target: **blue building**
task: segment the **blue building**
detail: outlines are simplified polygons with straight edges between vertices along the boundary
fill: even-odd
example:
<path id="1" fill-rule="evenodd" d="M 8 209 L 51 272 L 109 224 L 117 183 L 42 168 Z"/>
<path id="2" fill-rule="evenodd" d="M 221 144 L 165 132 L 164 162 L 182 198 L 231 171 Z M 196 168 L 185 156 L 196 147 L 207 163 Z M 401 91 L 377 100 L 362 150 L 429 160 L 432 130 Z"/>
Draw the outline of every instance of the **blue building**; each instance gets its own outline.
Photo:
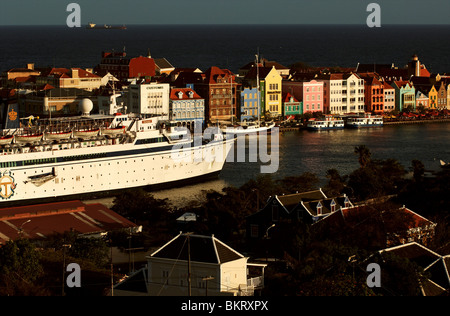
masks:
<path id="1" fill-rule="evenodd" d="M 257 88 L 253 88 L 247 87 L 242 90 L 240 96 L 240 121 L 244 122 L 245 121 L 257 121 L 260 114 L 258 111 L 258 93 Z"/>
<path id="2" fill-rule="evenodd" d="M 170 116 L 172 120 L 180 122 L 181 125 L 186 127 L 192 130 L 196 126 L 201 129 L 201 128 L 205 127 L 205 100 L 200 96 L 196 92 L 190 88 L 173 88 L 170 93 Z"/>

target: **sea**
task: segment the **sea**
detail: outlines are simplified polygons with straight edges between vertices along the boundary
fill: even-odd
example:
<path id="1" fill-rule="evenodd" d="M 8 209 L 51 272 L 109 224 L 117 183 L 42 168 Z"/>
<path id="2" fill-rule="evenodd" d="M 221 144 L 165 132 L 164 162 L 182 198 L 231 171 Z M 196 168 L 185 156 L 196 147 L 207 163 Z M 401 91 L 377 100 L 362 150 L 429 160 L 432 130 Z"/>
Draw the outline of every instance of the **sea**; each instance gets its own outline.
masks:
<path id="1" fill-rule="evenodd" d="M 84 28 L 72 28 L 62 26 L 0 26 L 0 71 L 6 71 L 12 68 L 25 67 L 27 63 L 34 63 L 36 67 L 70 67 L 93 68 L 100 62 L 102 51 L 124 51 L 130 56 L 147 56 L 149 52 L 153 58 L 166 58 L 174 67 L 207 69 L 212 66 L 226 68 L 238 74 L 239 68 L 253 61 L 256 54 L 286 66 L 301 62 L 312 66 L 345 67 L 355 67 L 359 64 L 393 64 L 398 67 L 404 67 L 415 53 L 431 73 L 450 73 L 450 41 L 444 40 L 450 37 L 450 26 L 440 25 L 383 25 L 379 28 L 370 28 L 364 25 L 127 25 L 127 30 L 91 30 Z M 326 171 L 335 168 L 344 176 L 358 167 L 357 157 L 354 153 L 354 146 L 366 145 L 377 159 L 395 158 L 408 169 L 414 159 L 421 160 L 429 170 L 439 169 L 439 160 L 450 160 L 450 124 L 436 124 L 405 125 L 359 130 L 347 130 L 320 132 L 298 131 L 279 133 L 279 144 L 276 149 L 278 162 L 276 172 L 269 174 L 276 179 L 308 172 L 315 173 L 324 184 Z M 169 199 L 178 206 L 189 200 L 200 200 L 206 190 L 221 190 L 228 185 L 238 187 L 261 174 L 261 162 L 247 162 L 228 161 L 218 179 L 205 183 L 155 192 L 156 197 Z"/>

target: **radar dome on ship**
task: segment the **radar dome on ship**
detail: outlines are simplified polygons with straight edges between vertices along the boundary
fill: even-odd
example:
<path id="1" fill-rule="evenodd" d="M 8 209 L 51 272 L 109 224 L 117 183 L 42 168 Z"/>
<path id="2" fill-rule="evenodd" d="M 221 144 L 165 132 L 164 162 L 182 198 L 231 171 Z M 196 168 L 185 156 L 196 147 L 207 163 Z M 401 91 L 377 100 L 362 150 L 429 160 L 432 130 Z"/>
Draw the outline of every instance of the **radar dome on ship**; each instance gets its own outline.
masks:
<path id="1" fill-rule="evenodd" d="M 93 109 L 93 102 L 89 99 L 85 98 L 81 100 L 79 104 L 79 110 L 81 111 L 82 115 L 90 115 L 90 113 Z"/>

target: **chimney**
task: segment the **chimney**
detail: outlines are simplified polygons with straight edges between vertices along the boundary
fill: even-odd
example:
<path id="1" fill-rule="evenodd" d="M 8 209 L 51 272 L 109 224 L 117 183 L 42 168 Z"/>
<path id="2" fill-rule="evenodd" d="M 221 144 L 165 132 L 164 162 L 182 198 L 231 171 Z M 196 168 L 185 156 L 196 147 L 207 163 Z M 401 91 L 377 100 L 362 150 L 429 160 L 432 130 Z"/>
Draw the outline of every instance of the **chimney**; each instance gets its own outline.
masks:
<path id="1" fill-rule="evenodd" d="M 35 63 L 28 63 L 27 65 L 27 69 L 30 70 L 34 70 L 35 65 L 33 64 Z"/>
<path id="2" fill-rule="evenodd" d="M 79 70 L 74 68 L 70 69 L 72 70 L 72 78 L 79 78 Z"/>

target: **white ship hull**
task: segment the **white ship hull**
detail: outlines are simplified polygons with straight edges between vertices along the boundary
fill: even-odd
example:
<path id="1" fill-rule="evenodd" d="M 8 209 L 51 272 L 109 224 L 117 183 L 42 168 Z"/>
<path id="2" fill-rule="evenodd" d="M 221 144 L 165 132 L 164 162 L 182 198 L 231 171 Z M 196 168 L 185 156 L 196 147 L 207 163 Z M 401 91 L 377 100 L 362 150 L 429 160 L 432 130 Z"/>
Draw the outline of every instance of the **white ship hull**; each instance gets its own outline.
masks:
<path id="1" fill-rule="evenodd" d="M 17 144 L 12 146 L 4 147 L 0 150 L 0 208 L 14 204 L 27 204 L 31 201 L 42 200 L 60 200 L 75 196 L 94 195 L 130 188 L 150 186 L 158 186 L 170 183 L 192 180 L 218 174 L 222 169 L 234 140 L 217 140 L 205 143 L 199 140 L 194 141 L 186 139 L 176 140 L 177 133 L 168 134 L 155 128 L 154 120 L 149 119 L 129 124 L 138 131 L 147 130 L 149 132 L 131 132 L 130 129 L 119 138 L 101 137 L 86 141 L 67 140 L 59 142 L 42 143 L 26 146 Z M 181 148 L 183 154 L 181 159 L 178 153 Z"/>
<path id="2" fill-rule="evenodd" d="M 222 169 L 233 140 L 228 140 L 186 150 L 185 154 L 192 158 L 191 162 L 174 159 L 172 149 L 168 148 L 164 151 L 138 153 L 136 149 L 131 150 L 132 154 L 75 161 L 61 162 L 53 162 L 63 159 L 60 154 L 64 152 L 64 156 L 69 156 L 71 151 L 77 156 L 81 154 L 79 149 L 69 149 L 59 152 L 28 154 L 34 156 L 32 160 L 53 160 L 50 162 L 37 165 L 1 168 L 0 192 L 0 208 L 2 203 L 54 198 L 56 199 L 68 196 L 89 194 L 137 187 L 158 185 L 203 177 L 219 173 Z M 92 147 L 87 150 L 83 149 L 83 155 L 102 156 L 107 152 L 106 147 Z M 198 162 L 194 162 L 194 153 L 199 150 L 207 152 L 212 150 L 214 156 Z M 9 162 L 12 166 L 15 162 Z M 122 153 L 126 152 L 125 147 Z"/>

